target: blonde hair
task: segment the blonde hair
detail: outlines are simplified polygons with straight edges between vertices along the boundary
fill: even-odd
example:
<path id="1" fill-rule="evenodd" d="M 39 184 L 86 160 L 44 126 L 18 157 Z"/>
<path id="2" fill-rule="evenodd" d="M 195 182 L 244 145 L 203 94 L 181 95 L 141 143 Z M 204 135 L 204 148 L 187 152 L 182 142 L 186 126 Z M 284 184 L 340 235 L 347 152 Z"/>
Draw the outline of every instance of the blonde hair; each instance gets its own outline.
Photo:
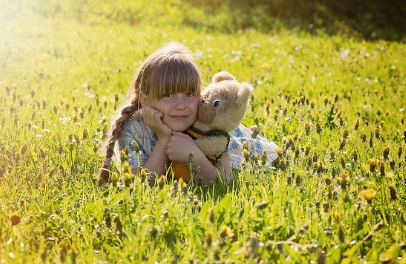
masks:
<path id="1" fill-rule="evenodd" d="M 141 107 L 139 97 L 140 91 L 154 99 L 161 99 L 165 94 L 182 93 L 186 93 L 190 92 L 199 94 L 203 86 L 203 82 L 201 74 L 197 66 L 194 61 L 193 56 L 190 50 L 182 44 L 178 42 L 169 42 L 149 56 L 140 67 L 127 93 L 126 103 L 118 110 L 119 114 L 113 119 L 110 134 L 106 142 L 106 157 L 103 168 L 98 173 L 101 180 L 107 182 L 110 176 L 109 166 L 114 152 L 115 143 L 119 137 L 125 121 L 129 120 Z"/>

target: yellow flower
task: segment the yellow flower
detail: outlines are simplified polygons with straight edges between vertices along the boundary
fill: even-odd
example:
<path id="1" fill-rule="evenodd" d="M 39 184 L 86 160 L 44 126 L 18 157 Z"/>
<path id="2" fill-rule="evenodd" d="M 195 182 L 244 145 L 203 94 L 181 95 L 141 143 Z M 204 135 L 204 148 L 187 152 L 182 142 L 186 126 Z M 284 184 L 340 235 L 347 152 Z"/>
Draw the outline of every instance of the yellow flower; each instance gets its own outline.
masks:
<path id="1" fill-rule="evenodd" d="M 14 212 L 12 213 L 10 213 L 9 216 L 9 220 L 11 221 L 11 225 L 13 226 L 18 225 L 21 221 L 21 217 L 18 213 Z"/>
<path id="2" fill-rule="evenodd" d="M 374 189 L 370 188 L 366 190 L 364 190 L 360 192 L 361 196 L 363 196 L 368 203 L 372 203 L 372 201 L 375 197 L 376 195 L 376 191 Z"/>
<path id="3" fill-rule="evenodd" d="M 225 225 L 224 224 L 221 228 L 221 231 L 220 236 L 223 238 L 229 237 L 233 237 L 234 235 L 234 234 L 233 230 L 229 227 Z"/>
<path id="4" fill-rule="evenodd" d="M 276 150 L 277 153 L 279 157 L 282 156 L 282 151 L 283 151 L 281 147 L 277 147 Z"/>

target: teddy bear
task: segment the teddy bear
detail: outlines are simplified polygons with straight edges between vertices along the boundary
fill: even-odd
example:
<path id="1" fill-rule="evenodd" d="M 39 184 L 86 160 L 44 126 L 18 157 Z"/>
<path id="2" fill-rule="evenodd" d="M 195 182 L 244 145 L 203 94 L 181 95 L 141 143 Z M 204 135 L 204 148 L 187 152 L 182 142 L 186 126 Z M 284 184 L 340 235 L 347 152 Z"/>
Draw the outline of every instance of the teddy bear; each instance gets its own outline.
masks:
<path id="1" fill-rule="evenodd" d="M 245 114 L 251 92 L 253 91 L 253 87 L 249 83 L 245 82 L 239 83 L 233 75 L 225 71 L 221 71 L 212 77 L 212 81 L 202 92 L 196 121 L 191 127 L 184 132 L 190 136 L 195 140 L 196 144 L 202 152 L 211 162 L 215 166 L 220 159 L 222 155 L 226 150 L 228 146 L 230 138 L 229 132 L 233 131 L 240 123 Z M 174 177 L 177 181 L 181 178 L 187 183 L 190 179 L 190 172 L 189 167 L 173 162 L 171 165 Z"/>

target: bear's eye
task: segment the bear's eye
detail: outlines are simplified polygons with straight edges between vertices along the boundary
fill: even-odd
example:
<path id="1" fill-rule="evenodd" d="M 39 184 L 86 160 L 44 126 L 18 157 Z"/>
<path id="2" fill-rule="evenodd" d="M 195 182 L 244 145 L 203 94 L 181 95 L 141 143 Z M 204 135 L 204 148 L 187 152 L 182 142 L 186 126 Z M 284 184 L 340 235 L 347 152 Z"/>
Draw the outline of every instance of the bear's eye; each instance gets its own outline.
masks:
<path id="1" fill-rule="evenodd" d="M 214 102 L 213 100 L 213 105 L 214 107 L 218 107 L 220 104 L 220 100 L 215 100 Z"/>

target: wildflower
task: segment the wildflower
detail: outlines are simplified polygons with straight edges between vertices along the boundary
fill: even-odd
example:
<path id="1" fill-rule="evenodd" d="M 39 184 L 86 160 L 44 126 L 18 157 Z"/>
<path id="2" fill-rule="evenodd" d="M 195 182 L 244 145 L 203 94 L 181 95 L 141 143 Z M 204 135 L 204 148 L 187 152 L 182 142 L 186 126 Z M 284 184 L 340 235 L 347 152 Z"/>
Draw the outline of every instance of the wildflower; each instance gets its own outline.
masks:
<path id="1" fill-rule="evenodd" d="M 113 184 L 113 186 L 116 186 L 118 179 L 118 174 L 115 172 L 114 171 L 111 175 L 110 179 L 109 177 L 110 182 L 114 183 Z"/>
<path id="2" fill-rule="evenodd" d="M 243 143 L 243 149 L 248 150 L 248 143 L 249 142 L 245 141 Z"/>
<path id="3" fill-rule="evenodd" d="M 340 213 L 338 212 L 334 212 L 333 216 L 337 224 L 338 223 L 340 222 Z"/>
<path id="4" fill-rule="evenodd" d="M 279 167 L 281 170 L 285 170 L 286 168 L 286 160 L 284 159 L 280 159 L 279 162 Z"/>
<path id="5" fill-rule="evenodd" d="M 276 150 L 276 152 L 280 158 L 282 155 L 282 153 L 283 151 L 281 147 L 277 147 Z"/>
<path id="6" fill-rule="evenodd" d="M 349 133 L 348 129 L 344 129 L 343 133 L 343 137 L 344 139 L 348 137 Z"/>
<path id="7" fill-rule="evenodd" d="M 124 174 L 124 178 L 125 186 L 128 187 L 129 187 L 130 184 L 133 178 L 133 177 L 132 173 L 127 173 L 129 172 L 125 173 Z"/>
<path id="8" fill-rule="evenodd" d="M 380 175 L 383 176 L 385 175 L 385 165 L 383 161 L 380 161 L 379 163 L 380 171 Z"/>
<path id="9" fill-rule="evenodd" d="M 378 163 L 378 160 L 376 159 L 371 159 L 370 162 L 370 172 L 373 172 L 371 173 L 375 172 L 375 169 Z"/>
<path id="10" fill-rule="evenodd" d="M 163 188 L 165 184 L 166 180 L 167 177 L 163 175 L 159 178 L 158 185 L 160 189 L 164 189 Z"/>
<path id="11" fill-rule="evenodd" d="M 133 147 L 135 152 L 138 153 L 139 151 L 139 146 L 137 142 L 133 140 L 131 144 L 132 144 Z"/>
<path id="12" fill-rule="evenodd" d="M 210 231 L 206 231 L 205 240 L 207 246 L 210 247 L 212 244 L 213 240 L 213 236 L 211 232 Z"/>
<path id="13" fill-rule="evenodd" d="M 346 144 L 346 138 L 343 138 L 340 144 L 339 149 L 342 150 Z"/>
<path id="14" fill-rule="evenodd" d="M 316 130 L 317 134 L 320 134 L 322 130 L 320 124 L 318 123 L 316 123 Z"/>
<path id="15" fill-rule="evenodd" d="M 305 128 L 306 134 L 309 134 L 310 130 L 310 124 L 309 123 L 305 123 Z"/>
<path id="16" fill-rule="evenodd" d="M 380 131 L 378 127 L 374 129 L 374 134 L 375 138 L 379 139 L 380 137 Z"/>
<path id="17" fill-rule="evenodd" d="M 189 164 L 192 164 L 194 160 L 194 153 L 192 150 L 189 154 L 188 159 Z"/>
<path id="18" fill-rule="evenodd" d="M 262 165 L 265 166 L 267 159 L 267 155 L 266 150 L 263 150 L 262 153 L 261 157 Z"/>
<path id="19" fill-rule="evenodd" d="M 364 132 L 361 136 L 361 140 L 362 142 L 366 142 L 366 135 Z"/>
<path id="20" fill-rule="evenodd" d="M 305 151 L 305 155 L 308 156 L 310 152 L 310 146 L 306 146 Z"/>
<path id="21" fill-rule="evenodd" d="M 350 181 L 350 177 L 348 173 L 346 172 L 345 172 L 341 174 L 341 187 L 344 191 L 345 190 Z"/>
<path id="22" fill-rule="evenodd" d="M 247 149 L 243 149 L 243 154 L 246 162 L 250 161 L 249 160 L 249 151 Z"/>
<path id="23" fill-rule="evenodd" d="M 383 148 L 383 155 L 385 160 L 387 160 L 389 155 L 389 147 L 387 146 Z"/>
<path id="24" fill-rule="evenodd" d="M 352 153 L 353 159 L 355 162 L 358 160 L 358 154 L 356 150 L 355 149 Z"/>
<path id="25" fill-rule="evenodd" d="M 392 201 L 397 199 L 398 198 L 396 192 L 396 191 L 392 185 L 387 186 L 389 187 L 390 191 L 390 200 Z"/>
<path id="26" fill-rule="evenodd" d="M 128 162 L 124 162 L 122 166 L 122 172 L 125 173 L 131 173 L 131 167 Z"/>
<path id="27" fill-rule="evenodd" d="M 327 175 L 323 174 L 325 175 L 322 175 L 322 178 L 325 180 L 326 184 L 326 185 L 330 185 L 332 182 L 331 178 Z"/>
<path id="28" fill-rule="evenodd" d="M 84 129 L 82 137 L 84 138 L 82 139 L 87 139 L 88 137 L 89 132 L 88 129 Z"/>
<path id="29" fill-rule="evenodd" d="M 21 155 L 23 155 L 27 152 L 28 148 L 27 144 L 24 144 L 21 149 L 20 151 Z"/>
<path id="30" fill-rule="evenodd" d="M 114 93 L 115 101 L 116 102 L 118 102 L 119 99 L 118 94 L 117 92 L 115 95 Z"/>
<path id="31" fill-rule="evenodd" d="M 252 155 L 252 160 L 254 163 L 255 164 L 259 163 L 258 162 L 258 154 L 256 153 Z"/>
<path id="32" fill-rule="evenodd" d="M 374 189 L 370 188 L 369 189 L 361 191 L 360 194 L 369 204 L 373 202 L 371 201 L 375 198 L 376 194 L 376 191 Z"/>
<path id="33" fill-rule="evenodd" d="M 212 207 L 211 209 L 210 207 L 209 212 L 209 222 L 212 224 L 216 223 L 215 222 L 216 217 L 215 219 L 215 213 Z"/>
<path id="34" fill-rule="evenodd" d="M 329 202 L 325 202 L 323 205 L 323 209 L 325 213 L 328 213 L 330 208 L 330 203 Z"/>
<path id="35" fill-rule="evenodd" d="M 105 212 L 105 216 L 104 219 L 107 226 L 108 227 L 110 228 L 111 226 L 112 221 L 111 216 L 111 215 L 110 211 L 106 210 Z"/>
<path id="36" fill-rule="evenodd" d="M 345 241 L 345 235 L 341 224 L 338 224 L 338 237 L 341 243 L 344 243 Z"/>
<path id="37" fill-rule="evenodd" d="M 11 221 L 11 225 L 13 226 L 18 225 L 21 221 L 21 217 L 18 213 L 14 212 L 12 213 L 10 213 L 9 216 L 9 220 Z"/>
<path id="38" fill-rule="evenodd" d="M 360 122 L 359 119 L 357 119 L 355 125 L 354 129 L 355 127 L 355 130 L 358 130 Z"/>
<path id="39" fill-rule="evenodd" d="M 234 236 L 234 234 L 233 230 L 229 227 L 225 225 L 224 224 L 221 228 L 221 230 L 220 237 L 224 239 L 225 238 L 229 237 L 230 238 Z"/>

